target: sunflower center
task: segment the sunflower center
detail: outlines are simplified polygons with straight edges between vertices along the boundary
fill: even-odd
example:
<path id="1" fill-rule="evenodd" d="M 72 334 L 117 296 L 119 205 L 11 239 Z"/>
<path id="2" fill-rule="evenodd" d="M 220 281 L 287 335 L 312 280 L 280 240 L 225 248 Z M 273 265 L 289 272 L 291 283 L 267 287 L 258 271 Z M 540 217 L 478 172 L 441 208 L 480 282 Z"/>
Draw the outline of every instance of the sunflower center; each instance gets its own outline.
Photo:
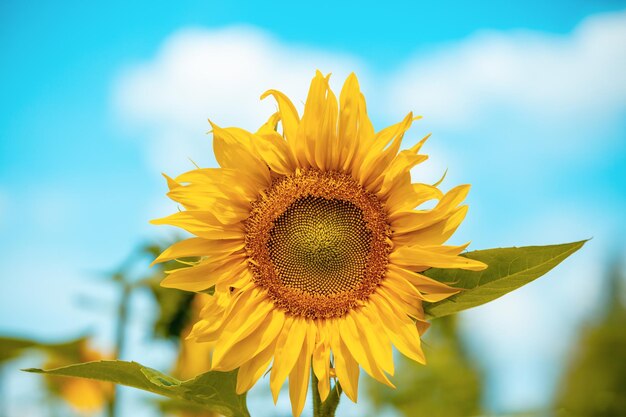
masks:
<path id="1" fill-rule="evenodd" d="M 360 209 L 352 203 L 344 200 L 332 200 L 314 196 L 306 196 L 295 201 L 275 221 L 270 233 L 268 245 L 270 258 L 276 270 L 278 278 L 283 285 L 312 294 L 329 295 L 353 289 L 361 283 L 367 264 L 367 256 L 369 252 L 372 232 L 367 227 Z"/>
<path id="2" fill-rule="evenodd" d="M 276 181 L 259 198 L 253 205 L 253 209 L 246 223 L 246 249 L 255 283 L 266 290 L 275 304 L 292 314 L 312 318 L 326 318 L 342 316 L 362 303 L 375 289 L 384 276 L 389 252 L 389 239 L 390 231 L 383 208 L 377 198 L 367 191 L 349 176 L 336 172 L 321 172 L 313 170 L 305 170 Z"/>

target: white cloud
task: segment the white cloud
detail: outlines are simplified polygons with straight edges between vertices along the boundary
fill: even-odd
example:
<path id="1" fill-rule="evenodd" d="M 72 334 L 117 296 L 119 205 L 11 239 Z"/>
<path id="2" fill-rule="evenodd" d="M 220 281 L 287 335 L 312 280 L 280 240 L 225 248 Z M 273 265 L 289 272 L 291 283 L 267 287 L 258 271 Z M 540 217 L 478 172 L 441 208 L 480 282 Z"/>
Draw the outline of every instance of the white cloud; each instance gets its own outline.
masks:
<path id="1" fill-rule="evenodd" d="M 512 110 L 552 123 L 575 125 L 593 120 L 611 118 L 626 108 L 626 33 L 626 12 L 591 17 L 580 24 L 571 35 L 559 36 L 527 31 L 504 32 L 484 32 L 463 41 L 445 46 L 433 54 L 418 56 L 392 76 L 390 101 L 392 110 L 410 108 L 415 109 L 439 126 L 463 128 L 493 114 L 494 109 Z"/>
<path id="2" fill-rule="evenodd" d="M 234 125 L 254 130 L 277 109 L 271 98 L 260 102 L 259 97 L 265 91 L 272 88 L 281 90 L 291 97 L 296 105 L 306 98 L 308 85 L 316 69 L 333 73 L 332 83 L 339 83 L 352 71 L 358 71 L 363 76 L 363 66 L 353 58 L 299 46 L 291 46 L 280 43 L 264 32 L 248 27 L 233 27 L 219 30 L 196 29 L 183 29 L 168 38 L 153 60 L 128 67 L 121 74 L 114 87 L 114 106 L 127 124 L 150 129 L 152 162 L 161 170 L 180 170 L 191 166 L 187 158 L 192 156 L 204 164 L 211 160 L 210 141 L 203 134 L 209 130 L 208 118 L 222 126 Z"/>
<path id="3" fill-rule="evenodd" d="M 626 111 L 626 45 L 626 12 L 590 16 L 570 34 L 560 35 L 526 31 L 482 32 L 459 42 L 441 46 L 432 53 L 419 55 L 401 67 L 389 77 L 388 114 L 395 117 L 409 108 L 424 116 L 424 124 L 437 135 L 445 135 L 451 156 L 462 153 L 462 166 L 456 166 L 455 170 L 464 172 L 465 178 L 478 184 L 495 173 L 506 172 L 508 183 L 523 189 L 543 180 L 550 170 L 560 174 L 575 165 L 601 164 L 601 160 L 623 148 L 623 131 Z"/>

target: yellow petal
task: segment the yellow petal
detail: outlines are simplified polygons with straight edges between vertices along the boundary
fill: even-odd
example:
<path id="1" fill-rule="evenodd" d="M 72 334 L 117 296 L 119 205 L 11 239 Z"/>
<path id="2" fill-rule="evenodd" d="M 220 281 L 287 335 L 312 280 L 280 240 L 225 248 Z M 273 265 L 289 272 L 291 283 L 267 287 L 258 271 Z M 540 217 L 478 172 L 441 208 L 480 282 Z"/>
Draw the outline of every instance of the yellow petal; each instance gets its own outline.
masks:
<path id="1" fill-rule="evenodd" d="M 234 226 L 230 229 L 242 229 L 242 222 L 246 220 L 250 213 L 250 206 L 244 208 L 238 207 L 235 203 L 234 199 L 230 200 L 222 198 L 207 198 L 206 204 L 202 210 L 198 210 L 188 209 L 187 212 L 192 216 L 208 224 L 214 225 L 219 227 L 224 226 Z"/>
<path id="2" fill-rule="evenodd" d="M 281 121 L 283 128 L 284 135 L 288 142 L 295 145 L 299 123 L 300 125 L 300 119 L 296 109 L 290 99 L 280 92 L 275 90 L 267 90 L 261 97 L 262 100 L 271 94 L 277 102 L 279 109 Z"/>
<path id="3" fill-rule="evenodd" d="M 357 122 L 358 124 L 356 144 L 351 149 L 349 155 L 344 162 L 343 166 L 343 170 L 349 173 L 356 179 L 358 179 L 362 168 L 362 162 L 367 154 L 367 150 L 374 144 L 374 140 L 375 134 L 373 126 L 368 116 L 365 99 L 362 93 L 358 93 L 358 111 Z"/>
<path id="4" fill-rule="evenodd" d="M 354 157 L 358 153 L 359 141 L 360 118 L 363 117 L 362 113 L 364 109 L 360 109 L 361 97 L 360 88 L 357 78 L 354 73 L 351 73 L 346 80 L 340 94 L 340 103 L 338 133 L 339 149 L 338 159 L 342 164 L 336 168 L 347 171 Z"/>
<path id="5" fill-rule="evenodd" d="M 316 157 L 320 163 L 318 165 L 321 170 L 337 170 L 341 162 L 339 159 L 337 131 L 337 125 L 338 107 L 336 98 L 328 83 L 330 75 L 325 78 L 327 89 L 327 96 L 326 105 L 323 117 L 321 133 L 319 139 L 315 142 L 316 152 Z"/>
<path id="6" fill-rule="evenodd" d="M 448 290 L 455 290 L 444 294 L 423 294 L 418 290 L 408 281 L 390 271 L 389 271 L 379 292 L 380 295 L 390 300 L 395 300 L 395 303 L 402 305 L 402 311 L 407 315 L 411 317 L 421 324 L 425 331 L 429 324 L 424 321 L 424 312 L 422 302 L 417 300 L 424 300 L 430 302 L 434 302 L 442 300 L 459 291 L 446 286 Z"/>
<path id="7" fill-rule="evenodd" d="M 214 295 L 202 294 L 207 296 L 202 298 L 204 303 L 201 307 L 199 313 L 199 317 L 202 319 L 212 319 L 216 317 L 221 318 L 224 314 L 227 308 L 230 303 L 232 298 L 230 293 L 215 292 Z"/>
<path id="8" fill-rule="evenodd" d="M 272 303 L 255 294 L 243 305 L 238 308 L 235 314 L 231 315 L 225 325 L 219 340 L 213 353 L 213 361 L 212 370 L 229 371 L 239 366 L 249 358 L 253 357 L 259 346 L 258 343 L 263 337 L 263 332 L 267 330 L 270 326 L 272 317 L 270 313 L 274 307 Z M 269 334 L 270 340 L 276 338 L 278 331 L 273 336 Z M 260 334 L 254 334 L 258 329 Z"/>
<path id="9" fill-rule="evenodd" d="M 301 349 L 300 354 L 296 363 L 289 375 L 289 391 L 292 408 L 292 413 L 294 417 L 299 417 L 302 412 L 304 405 L 306 399 L 309 381 L 311 365 L 311 355 L 314 347 L 316 334 L 316 328 L 314 323 L 309 322 L 303 348 Z"/>
<path id="10" fill-rule="evenodd" d="M 212 190 L 216 193 L 220 193 L 230 198 L 238 198 L 247 201 L 252 201 L 256 199 L 258 195 L 259 189 L 258 183 L 254 181 L 237 169 L 215 168 L 201 168 L 183 173 L 175 179 L 179 183 L 202 185 L 206 187 L 207 191 Z"/>
<path id="11" fill-rule="evenodd" d="M 243 288 L 253 282 L 254 278 L 250 269 L 247 265 L 240 270 L 239 268 L 233 268 L 230 274 L 225 273 L 220 276 L 217 280 L 215 286 L 215 290 L 218 291 L 227 292 L 236 289 L 238 290 Z"/>
<path id="12" fill-rule="evenodd" d="M 213 324 L 213 317 L 208 314 L 209 308 L 201 310 L 200 315 L 202 318 L 203 325 L 196 323 L 193 328 L 188 338 L 203 342 L 217 342 L 221 336 L 225 327 L 233 318 L 233 310 L 237 311 L 238 308 L 244 307 L 253 295 L 248 287 L 232 294 L 229 293 L 223 294 L 216 292 L 214 296 L 219 296 L 218 301 L 221 301 L 218 317 L 218 323 Z"/>
<path id="13" fill-rule="evenodd" d="M 264 349 L 271 343 L 275 341 L 281 329 L 284 322 L 284 316 L 280 317 L 271 313 L 268 314 L 263 311 L 253 311 L 249 314 L 257 321 L 256 316 L 265 314 L 257 328 L 250 320 L 246 321 L 242 327 L 253 328 L 249 335 L 245 336 L 248 331 L 241 333 L 246 337 L 240 336 L 235 343 L 227 346 L 222 341 L 229 325 L 225 326 L 222 336 L 216 346 L 213 356 L 213 369 L 221 371 L 229 371 L 238 367 Z M 245 314 L 243 311 L 237 314 Z M 229 336 L 233 339 L 237 336 Z"/>
<path id="14" fill-rule="evenodd" d="M 380 294 L 375 294 L 370 297 L 372 307 L 378 310 L 378 314 L 382 319 L 382 323 L 386 333 L 390 338 L 394 346 L 403 354 L 409 358 L 425 365 L 425 357 L 421 348 L 421 343 L 419 335 L 412 321 L 406 314 L 399 310 L 392 304 L 388 303 Z M 385 317 L 390 317 L 386 321 Z"/>
<path id="15" fill-rule="evenodd" d="M 449 297 L 461 291 L 460 289 L 452 287 L 423 275 L 400 267 L 392 264 L 388 266 L 389 272 L 393 272 L 404 279 L 409 282 L 421 293 L 424 300 L 430 302 L 437 302 Z"/>
<path id="16" fill-rule="evenodd" d="M 464 257 L 446 254 L 438 252 L 436 248 L 431 247 L 427 248 L 416 246 L 410 247 L 401 247 L 397 249 L 390 255 L 389 260 L 393 263 L 400 266 L 411 267 L 417 266 L 422 267 L 447 268 L 456 268 L 475 271 L 479 271 L 484 269 L 488 266 L 482 262 Z"/>
<path id="17" fill-rule="evenodd" d="M 329 393 L 330 387 L 330 338 L 327 321 L 324 320 L 318 324 L 317 339 L 312 358 L 312 366 L 315 374 L 318 379 L 318 389 L 321 400 L 325 401 Z"/>
<path id="18" fill-rule="evenodd" d="M 394 369 L 393 356 L 391 344 L 383 329 L 381 322 L 381 318 L 366 304 L 358 313 L 353 314 L 358 329 L 361 335 L 364 336 L 372 356 L 383 371 L 391 375 L 394 375 Z"/>
<path id="19" fill-rule="evenodd" d="M 171 288 L 175 288 L 187 291 L 203 291 L 215 285 L 225 276 L 235 276 L 243 273 L 247 266 L 244 255 L 229 257 L 220 261 L 215 260 L 190 267 L 177 269 L 170 272 L 161 283 L 161 287 Z"/>
<path id="20" fill-rule="evenodd" d="M 302 350 L 307 327 L 304 319 L 297 317 L 296 318 L 288 316 L 285 321 L 284 326 L 277 340 L 276 348 L 274 356 L 274 362 L 270 376 L 270 386 L 275 404 L 277 402 L 278 396 L 283 383 L 293 368 Z"/>
<path id="21" fill-rule="evenodd" d="M 380 286 L 377 292 L 387 297 L 397 303 L 405 314 L 415 319 L 423 319 L 424 317 L 422 305 L 421 301 L 417 298 L 400 291 L 391 286 Z"/>
<path id="22" fill-rule="evenodd" d="M 275 346 L 275 341 L 274 341 L 255 356 L 240 367 L 237 376 L 236 393 L 240 395 L 252 388 L 268 367 L 274 354 Z"/>
<path id="23" fill-rule="evenodd" d="M 170 191 L 179 187 L 180 185 L 179 183 L 165 174 L 162 174 L 164 178 L 165 178 L 167 182 L 168 188 Z"/>
<path id="24" fill-rule="evenodd" d="M 430 326 L 430 323 L 424 320 L 416 320 L 415 325 L 416 328 L 419 334 L 422 335 L 427 331 Z"/>
<path id="25" fill-rule="evenodd" d="M 418 183 L 414 184 L 411 183 L 411 174 L 407 172 L 401 175 L 392 186 L 385 201 L 385 206 L 390 218 L 394 218 L 395 212 L 405 212 L 414 208 L 430 200 L 440 200 L 443 196 L 440 190 L 435 187 L 425 184 Z"/>
<path id="26" fill-rule="evenodd" d="M 177 258 L 194 257 L 198 257 L 223 254 L 226 253 L 232 253 L 242 249 L 245 245 L 245 241 L 229 240 L 221 240 L 219 239 L 211 240 L 200 238 L 191 238 L 176 243 L 172 245 L 164 251 L 152 262 L 151 266 L 155 264 L 169 261 Z"/>
<path id="27" fill-rule="evenodd" d="M 404 233 L 424 228 L 431 225 L 445 217 L 461 203 L 465 198 L 470 189 L 470 185 L 461 185 L 454 188 L 444 195 L 435 208 L 427 211 L 399 211 L 394 213 L 390 213 L 389 218 L 393 228 L 396 233 Z"/>
<path id="28" fill-rule="evenodd" d="M 221 223 L 226 224 L 245 219 L 251 208 L 250 201 L 241 194 L 235 191 L 234 187 L 227 189 L 231 184 L 219 184 L 200 183 L 179 187 L 167 193 L 168 197 L 177 202 L 183 205 L 186 210 L 194 211 L 211 212 Z"/>
<path id="29" fill-rule="evenodd" d="M 406 177 L 402 174 L 407 174 L 416 165 L 428 159 L 427 155 L 419 155 L 418 153 L 424 143 L 431 136 L 427 134 L 422 140 L 412 147 L 410 149 L 401 151 L 393 160 L 384 173 L 383 185 L 380 191 L 380 195 L 384 197 L 388 195 L 389 191 L 393 188 L 394 183 Z"/>
<path id="30" fill-rule="evenodd" d="M 273 171 L 285 175 L 293 174 L 295 168 L 287 142 L 275 131 L 271 135 L 268 128 L 262 129 L 263 135 L 255 135 L 243 129 L 237 128 L 226 128 L 223 130 L 240 139 L 240 141 L 245 142 L 254 155 L 265 165 L 266 165 Z"/>
<path id="31" fill-rule="evenodd" d="M 381 285 L 383 287 L 392 289 L 396 292 L 401 293 L 405 296 L 410 299 L 421 300 L 425 300 L 425 295 L 418 290 L 408 281 L 394 270 L 389 268 Z"/>
<path id="32" fill-rule="evenodd" d="M 207 300 L 205 305 L 202 309 L 200 313 L 201 320 L 194 324 L 187 338 L 196 340 L 201 336 L 203 341 L 210 343 L 214 343 L 218 338 L 224 323 L 226 316 L 226 310 L 231 298 L 229 294 L 220 293 L 216 293 Z"/>
<path id="33" fill-rule="evenodd" d="M 385 374 L 382 368 L 377 361 L 371 347 L 368 335 L 358 329 L 354 317 L 355 313 L 351 312 L 339 321 L 340 332 L 340 336 L 352 355 L 368 374 L 380 382 L 392 387 L 394 387 Z"/>
<path id="34" fill-rule="evenodd" d="M 330 340 L 332 349 L 336 374 L 343 390 L 346 394 L 353 402 L 357 402 L 358 392 L 359 366 L 358 362 L 353 357 L 339 333 L 341 331 L 336 320 L 331 323 Z"/>
<path id="35" fill-rule="evenodd" d="M 402 122 L 396 125 L 388 137 L 386 129 L 376 136 L 375 142 L 363 160 L 363 167 L 360 172 L 360 182 L 370 191 L 377 192 L 382 185 L 382 175 L 396 156 L 400 148 L 404 134 L 410 127 L 413 120 L 413 116 L 410 112 Z M 387 145 L 391 139 L 391 145 L 387 146 Z"/>
<path id="36" fill-rule="evenodd" d="M 464 205 L 450 212 L 448 216 L 424 228 L 402 233 L 396 233 L 393 238 L 394 243 L 410 246 L 411 245 L 439 245 L 445 243 L 454 233 L 460 225 L 467 214 L 468 206 Z"/>
<path id="37" fill-rule="evenodd" d="M 370 151 L 374 157 L 376 155 L 391 143 L 406 132 L 414 120 L 412 112 L 409 112 L 403 120 L 393 125 L 387 127 L 378 132 L 375 136 L 374 145 Z"/>
<path id="38" fill-rule="evenodd" d="M 261 137 L 265 137 L 272 138 L 275 136 L 279 136 L 284 142 L 284 138 L 279 134 L 277 130 L 281 117 L 280 112 L 276 112 L 270 116 L 266 122 L 256 131 L 255 135 Z"/>
<path id="39" fill-rule="evenodd" d="M 282 175 L 289 175 L 295 172 L 296 165 L 293 159 L 292 154 L 287 142 L 275 129 L 275 122 L 280 119 L 280 114 L 276 113 L 267 123 L 260 128 L 253 143 L 258 155 L 269 167 L 272 171 Z"/>
<path id="40" fill-rule="evenodd" d="M 311 83 L 298 133 L 298 159 L 302 165 L 305 161 L 309 165 L 325 171 L 331 164 L 329 150 L 332 146 L 336 146 L 337 118 L 337 103 L 336 98 L 328 86 L 328 80 L 318 70 Z"/>
<path id="41" fill-rule="evenodd" d="M 326 88 L 324 78 L 320 71 L 316 71 L 316 76 L 312 79 L 305 104 L 303 115 L 298 132 L 297 155 L 301 165 L 305 167 L 312 166 L 316 167 L 315 154 L 315 142 L 317 138 L 321 123 L 323 108 L 323 102 L 325 98 Z"/>
<path id="42" fill-rule="evenodd" d="M 150 223 L 157 225 L 165 224 L 179 227 L 199 237 L 211 240 L 214 239 L 235 239 L 244 240 L 244 233 L 240 226 L 234 225 L 225 225 L 220 222 L 209 212 L 195 212 L 186 211 L 182 212 L 178 212 L 163 218 L 151 220 Z"/>
<path id="43" fill-rule="evenodd" d="M 217 161 L 221 167 L 240 170 L 244 174 L 249 175 L 251 179 L 255 180 L 261 188 L 268 187 L 271 181 L 268 168 L 257 156 L 252 153 L 250 144 L 244 135 L 240 135 L 236 132 L 241 132 L 241 129 L 223 129 L 213 124 L 212 123 L 214 140 L 213 144 L 215 156 Z"/>

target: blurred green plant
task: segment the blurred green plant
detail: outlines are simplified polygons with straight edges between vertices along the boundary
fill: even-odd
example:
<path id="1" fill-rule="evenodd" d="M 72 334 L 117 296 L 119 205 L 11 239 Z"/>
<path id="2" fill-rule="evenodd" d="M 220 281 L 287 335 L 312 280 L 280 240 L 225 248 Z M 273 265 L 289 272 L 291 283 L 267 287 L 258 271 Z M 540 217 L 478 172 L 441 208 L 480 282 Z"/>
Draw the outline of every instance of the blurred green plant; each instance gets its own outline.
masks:
<path id="1" fill-rule="evenodd" d="M 626 307 L 623 300 L 624 295 L 624 278 L 620 273 L 619 268 L 616 264 L 610 277 L 604 304 L 605 308 L 599 321 L 588 326 L 582 331 L 571 360 L 562 380 L 561 385 L 556 397 L 556 407 L 559 416 L 612 417 L 626 417 Z"/>
<path id="2" fill-rule="evenodd" d="M 48 354 L 52 354 L 65 357 L 69 360 L 80 360 L 82 347 L 87 341 L 88 337 L 82 337 L 63 342 L 53 343 L 46 343 L 27 338 L 0 336 L 0 363 L 17 358 L 23 354 L 28 350 L 37 350 Z"/>

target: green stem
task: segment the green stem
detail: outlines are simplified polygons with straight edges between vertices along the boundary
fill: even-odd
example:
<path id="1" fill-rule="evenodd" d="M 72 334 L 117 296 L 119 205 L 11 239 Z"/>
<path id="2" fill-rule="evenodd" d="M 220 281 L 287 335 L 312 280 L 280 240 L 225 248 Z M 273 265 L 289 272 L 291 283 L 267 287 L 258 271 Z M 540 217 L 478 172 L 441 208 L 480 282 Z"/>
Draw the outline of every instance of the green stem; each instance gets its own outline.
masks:
<path id="1" fill-rule="evenodd" d="M 342 391 L 341 387 L 337 381 L 331 390 L 328 396 L 324 402 L 321 401 L 318 388 L 319 382 L 313 371 L 312 373 L 312 385 L 313 407 L 313 417 L 334 417 Z"/>
<path id="2" fill-rule="evenodd" d="M 311 390 L 312 388 L 313 408 L 313 417 L 317 417 L 321 416 L 320 412 L 322 403 L 318 388 L 319 381 L 312 369 L 311 373 L 312 377 L 312 385 Z"/>

